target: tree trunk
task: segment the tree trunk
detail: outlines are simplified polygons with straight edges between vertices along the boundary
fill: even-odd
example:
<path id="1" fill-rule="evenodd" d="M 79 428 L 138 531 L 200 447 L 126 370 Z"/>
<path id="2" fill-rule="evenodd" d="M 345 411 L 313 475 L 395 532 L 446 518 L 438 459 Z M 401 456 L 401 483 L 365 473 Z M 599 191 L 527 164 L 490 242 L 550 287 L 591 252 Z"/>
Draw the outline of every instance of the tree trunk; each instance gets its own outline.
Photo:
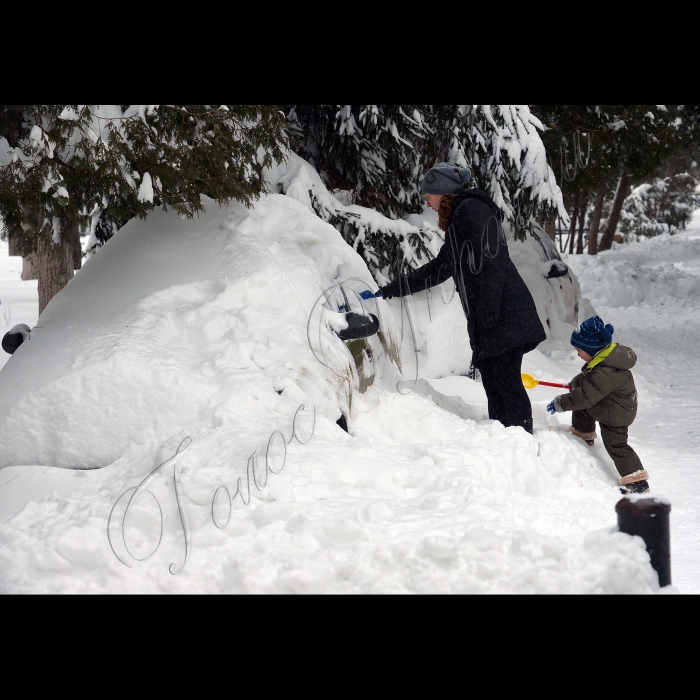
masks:
<path id="1" fill-rule="evenodd" d="M 63 226 L 60 243 L 56 244 L 42 237 L 39 242 L 36 262 L 39 274 L 39 310 L 40 316 L 53 297 L 65 288 L 74 275 L 74 237 L 76 236 L 77 224 L 70 223 Z"/>
<path id="2" fill-rule="evenodd" d="M 620 179 L 608 223 L 599 247 L 599 252 L 610 250 L 619 224 L 624 203 L 628 195 L 632 180 L 631 176 L 625 174 Z"/>
<path id="3" fill-rule="evenodd" d="M 580 194 L 576 194 L 574 205 L 574 208 L 571 219 L 571 226 L 569 236 L 569 254 L 573 255 L 574 251 L 576 228 L 579 215 L 581 197 Z"/>
<path id="4" fill-rule="evenodd" d="M 9 257 L 17 257 L 22 255 L 17 244 L 16 239 L 10 236 L 8 240 L 9 248 Z"/>
<path id="5" fill-rule="evenodd" d="M 544 231 L 545 229 L 546 234 L 550 237 L 552 241 L 556 242 L 556 222 L 545 222 Z"/>
<path id="6" fill-rule="evenodd" d="M 24 281 L 38 280 L 38 269 L 36 263 L 36 253 L 23 258 L 23 266 L 21 279 Z"/>
<path id="7" fill-rule="evenodd" d="M 561 218 L 558 218 L 557 227 L 557 232 L 559 244 L 559 249 L 562 254 L 565 252 L 563 237 L 564 234 L 562 226 L 562 222 Z"/>
<path id="8" fill-rule="evenodd" d="M 76 225 L 73 235 L 73 269 L 76 271 L 81 269 L 83 256 L 79 229 Z"/>
<path id="9" fill-rule="evenodd" d="M 598 251 L 598 243 L 600 224 L 602 217 L 606 191 L 603 187 L 597 193 L 591 220 L 591 226 L 589 235 L 588 254 L 591 255 L 597 255 Z"/>
<path id="10" fill-rule="evenodd" d="M 24 215 L 22 225 L 25 238 L 33 238 L 37 241 L 43 225 L 44 220 L 42 215 L 37 211 L 24 207 L 23 210 Z M 36 251 L 23 257 L 22 281 L 26 281 L 39 280 L 39 274 Z"/>
<path id="11" fill-rule="evenodd" d="M 584 235 L 586 217 L 588 210 L 588 197 L 586 196 L 581 207 L 579 215 L 579 229 L 577 243 L 577 255 L 582 255 L 584 252 L 584 243 L 583 239 Z"/>

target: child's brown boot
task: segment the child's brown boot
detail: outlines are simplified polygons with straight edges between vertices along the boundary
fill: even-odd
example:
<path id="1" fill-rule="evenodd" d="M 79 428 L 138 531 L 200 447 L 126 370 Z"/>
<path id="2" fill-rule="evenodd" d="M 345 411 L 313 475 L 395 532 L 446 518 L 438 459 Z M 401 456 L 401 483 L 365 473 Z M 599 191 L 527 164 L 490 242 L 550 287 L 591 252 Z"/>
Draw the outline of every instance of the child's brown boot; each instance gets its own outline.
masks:
<path id="1" fill-rule="evenodd" d="M 648 483 L 649 475 L 647 471 L 643 470 L 623 478 L 621 481 L 621 491 L 623 495 L 642 495 L 650 492 L 650 487 Z"/>
<path id="2" fill-rule="evenodd" d="M 577 430 L 572 426 L 569 428 L 569 432 L 585 441 L 592 448 L 595 444 L 595 440 L 599 438 L 595 431 L 588 433 L 583 433 Z"/>

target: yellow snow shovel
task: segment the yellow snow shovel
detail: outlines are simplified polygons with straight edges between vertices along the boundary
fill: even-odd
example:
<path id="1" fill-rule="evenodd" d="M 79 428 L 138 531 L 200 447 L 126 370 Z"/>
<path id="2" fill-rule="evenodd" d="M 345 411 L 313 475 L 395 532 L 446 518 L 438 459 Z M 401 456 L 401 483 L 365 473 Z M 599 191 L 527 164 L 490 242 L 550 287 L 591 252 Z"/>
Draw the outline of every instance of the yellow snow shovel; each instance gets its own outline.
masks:
<path id="1" fill-rule="evenodd" d="M 529 390 L 542 386 L 572 390 L 572 385 L 559 384 L 540 381 L 536 379 L 532 376 L 527 374 L 522 374 L 522 380 L 525 388 Z"/>

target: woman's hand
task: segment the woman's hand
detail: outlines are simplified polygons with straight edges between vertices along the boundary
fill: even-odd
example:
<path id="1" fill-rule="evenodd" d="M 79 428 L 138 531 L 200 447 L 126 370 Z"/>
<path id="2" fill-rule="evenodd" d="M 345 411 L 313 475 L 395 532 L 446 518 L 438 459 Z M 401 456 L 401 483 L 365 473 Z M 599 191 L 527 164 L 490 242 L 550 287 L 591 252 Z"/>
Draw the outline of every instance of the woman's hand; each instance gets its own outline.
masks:
<path id="1" fill-rule="evenodd" d="M 393 287 L 395 283 L 382 288 L 380 288 L 376 296 L 385 298 L 386 300 L 393 299 L 394 294 L 391 288 Z"/>

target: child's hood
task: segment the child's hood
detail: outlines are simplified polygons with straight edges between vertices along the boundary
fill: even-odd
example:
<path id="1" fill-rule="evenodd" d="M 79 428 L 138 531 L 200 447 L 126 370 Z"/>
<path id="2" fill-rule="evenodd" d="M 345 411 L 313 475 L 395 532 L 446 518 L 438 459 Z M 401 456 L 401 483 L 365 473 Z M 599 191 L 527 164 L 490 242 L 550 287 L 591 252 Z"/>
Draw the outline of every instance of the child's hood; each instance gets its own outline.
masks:
<path id="1" fill-rule="evenodd" d="M 637 355 L 631 348 L 618 344 L 614 344 L 603 351 L 590 362 L 586 367 L 586 371 L 591 371 L 598 366 L 603 366 L 623 370 L 631 370 L 636 366 L 637 360 Z"/>

